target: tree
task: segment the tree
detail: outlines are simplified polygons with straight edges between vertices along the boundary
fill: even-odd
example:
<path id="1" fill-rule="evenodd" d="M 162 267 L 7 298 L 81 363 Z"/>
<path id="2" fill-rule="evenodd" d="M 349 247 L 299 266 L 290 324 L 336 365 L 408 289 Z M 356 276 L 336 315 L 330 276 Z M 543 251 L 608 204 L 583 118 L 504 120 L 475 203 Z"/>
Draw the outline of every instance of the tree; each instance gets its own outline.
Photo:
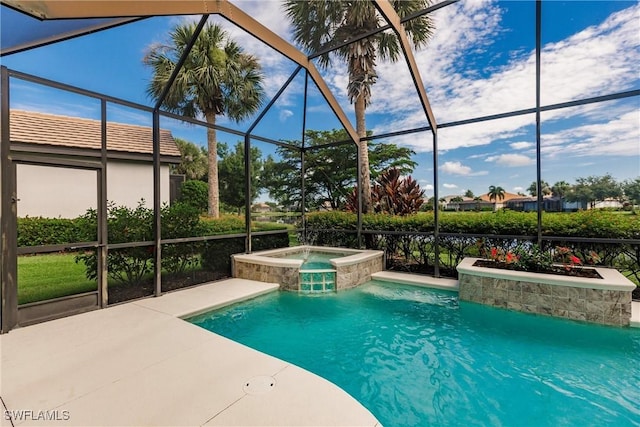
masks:
<path id="1" fill-rule="evenodd" d="M 552 190 L 548 183 L 545 181 L 541 181 L 542 195 L 545 196 L 552 194 Z M 538 193 L 537 188 L 537 182 L 533 181 L 527 190 L 532 197 L 537 197 Z"/>
<path id="2" fill-rule="evenodd" d="M 456 212 L 458 211 L 460 207 L 459 203 L 464 201 L 463 197 L 459 196 L 456 196 L 450 199 L 450 203 L 455 203 L 454 207 Z"/>
<path id="3" fill-rule="evenodd" d="M 207 183 L 197 180 L 188 180 L 183 182 L 181 188 L 181 193 L 179 201 L 195 208 L 201 213 L 206 212 L 208 207 L 208 188 Z"/>
<path id="4" fill-rule="evenodd" d="M 497 201 L 499 200 L 503 200 L 505 197 L 505 191 L 502 187 L 498 186 L 493 186 L 493 185 L 489 187 L 488 197 L 489 196 L 490 201 L 494 200 L 494 212 L 497 208 Z"/>
<path id="5" fill-rule="evenodd" d="M 228 34 L 217 24 L 208 24 L 202 30 L 162 104 L 167 110 L 189 117 L 196 117 L 199 113 L 204 116 L 208 124 L 215 125 L 217 115 L 224 115 L 238 122 L 245 119 L 258 110 L 264 97 L 261 68 L 255 57 L 245 53 L 239 45 L 229 38 Z M 170 33 L 171 44 L 165 45 L 153 45 L 145 55 L 143 62 L 153 68 L 153 75 L 147 89 L 148 94 L 157 101 L 161 96 L 179 60 L 193 36 L 196 28 L 196 23 L 177 25 Z M 209 178 L 209 191 L 208 210 L 209 216 L 219 217 L 219 202 L 217 149 L 216 130 L 210 127 L 207 131 Z"/>
<path id="6" fill-rule="evenodd" d="M 567 182 L 563 180 L 557 182 L 551 187 L 552 195 L 559 198 L 564 198 L 570 190 L 571 189 L 571 185 Z"/>
<path id="7" fill-rule="evenodd" d="M 591 208 L 595 208 L 596 201 L 601 201 L 610 198 L 620 199 L 623 193 L 622 186 L 609 174 L 600 177 L 596 176 L 582 177 L 576 179 L 576 183 L 567 195 L 568 201 L 579 201 L 590 204 Z"/>
<path id="8" fill-rule="evenodd" d="M 308 208 L 318 208 L 328 202 L 333 210 L 343 207 L 347 197 L 356 183 L 357 168 L 355 146 L 348 144 L 323 148 L 313 148 L 336 141 L 345 140 L 347 136 L 345 130 L 318 131 L 309 130 L 305 131 L 305 145 L 311 149 L 305 150 L 305 186 L 306 204 Z M 277 153 L 282 160 L 278 161 L 272 156 L 268 156 L 264 164 L 263 179 L 262 186 L 268 191 L 271 198 L 288 207 L 296 206 L 299 208 L 301 200 L 301 178 L 300 174 L 301 162 L 300 151 L 279 146 Z M 370 143 L 372 176 L 377 177 L 382 171 L 394 166 L 403 174 L 411 173 L 417 163 L 410 158 L 414 154 L 412 150 L 392 144 Z M 300 141 L 288 141 L 291 145 L 300 146 Z"/>
<path id="9" fill-rule="evenodd" d="M 206 149 L 186 140 L 175 137 L 175 141 L 181 154 L 181 160 L 180 164 L 176 166 L 172 166 L 172 173 L 180 174 L 184 174 L 187 180 L 202 180 L 208 172 L 208 157 Z"/>
<path id="10" fill-rule="evenodd" d="M 241 142 L 237 142 L 233 151 L 229 150 L 228 146 L 223 143 L 219 144 L 218 149 L 220 158 L 219 165 L 220 191 L 220 198 L 221 202 L 238 209 L 239 214 L 245 206 L 245 193 L 244 156 L 244 144 Z M 251 177 L 251 202 L 258 198 L 260 188 L 261 174 L 262 168 L 261 151 L 256 147 L 252 146 L 250 153 Z"/>
<path id="11" fill-rule="evenodd" d="M 591 184 L 593 188 L 593 192 L 596 199 L 601 201 L 610 198 L 619 200 L 622 198 L 623 192 L 621 184 L 616 181 L 609 173 L 605 175 L 600 177 L 595 177 L 591 180 Z"/>
<path id="12" fill-rule="evenodd" d="M 640 204 L 640 178 L 636 178 L 635 180 L 627 180 L 623 182 L 622 187 L 625 195 L 631 203 L 634 210 L 636 204 Z"/>
<path id="13" fill-rule="evenodd" d="M 464 198 L 465 197 L 473 199 L 475 196 L 472 190 L 468 189 L 464 194 Z"/>
<path id="14" fill-rule="evenodd" d="M 356 0 L 348 1 L 307 1 L 285 0 L 285 11 L 293 26 L 294 40 L 308 52 L 313 53 L 356 36 L 366 33 L 380 26 L 380 19 L 373 2 Z M 394 33 L 383 32 L 349 44 L 334 51 L 336 56 L 347 63 L 349 79 L 347 87 L 348 96 L 355 109 L 356 121 L 356 130 L 360 139 L 358 146 L 361 157 L 361 171 L 363 211 L 368 212 L 372 210 L 371 193 L 370 159 L 367 142 L 362 140 L 366 135 L 365 111 L 371 100 L 371 88 L 378 78 L 375 70 L 377 58 L 394 62 L 400 57 L 401 51 L 400 43 Z M 427 14 L 406 22 L 403 27 L 416 48 L 424 46 L 433 33 L 433 22 Z M 391 0 L 392 5 L 401 18 L 426 8 L 430 5 L 427 0 Z M 319 57 L 319 64 L 323 67 L 330 67 L 332 55 L 326 54 Z"/>
<path id="15" fill-rule="evenodd" d="M 583 203 L 583 207 L 590 203 L 592 208 L 595 206 L 595 197 L 591 186 L 587 178 L 576 178 L 576 184 L 571 188 L 567 194 L 567 200 L 571 202 L 579 202 Z"/>

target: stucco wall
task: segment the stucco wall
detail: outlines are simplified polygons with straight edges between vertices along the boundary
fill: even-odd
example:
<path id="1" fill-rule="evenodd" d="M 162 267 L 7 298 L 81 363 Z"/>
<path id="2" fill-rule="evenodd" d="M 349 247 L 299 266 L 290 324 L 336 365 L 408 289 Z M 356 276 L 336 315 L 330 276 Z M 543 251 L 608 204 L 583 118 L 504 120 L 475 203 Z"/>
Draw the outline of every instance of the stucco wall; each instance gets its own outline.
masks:
<path id="1" fill-rule="evenodd" d="M 73 218 L 86 212 L 88 208 L 97 208 L 97 171 L 32 165 L 17 164 L 17 173 L 18 217 L 30 216 Z M 140 199 L 144 198 L 147 207 L 153 207 L 153 172 L 152 165 L 148 163 L 117 161 L 110 161 L 107 167 L 107 199 L 119 205 L 135 207 Z M 169 166 L 161 166 L 161 201 L 169 202 Z"/>

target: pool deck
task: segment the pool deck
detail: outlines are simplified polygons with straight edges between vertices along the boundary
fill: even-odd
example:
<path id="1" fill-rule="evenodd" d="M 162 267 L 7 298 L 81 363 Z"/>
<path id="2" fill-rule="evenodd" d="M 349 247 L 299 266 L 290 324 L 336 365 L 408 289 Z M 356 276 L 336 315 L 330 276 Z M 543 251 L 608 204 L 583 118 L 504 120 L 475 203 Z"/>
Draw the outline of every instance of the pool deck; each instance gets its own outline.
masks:
<path id="1" fill-rule="evenodd" d="M 34 411 L 26 420 L 7 420 L 6 412 L 2 412 L 0 426 L 50 425 L 59 426 L 153 426 L 380 426 L 370 412 L 340 388 L 315 374 L 202 329 L 180 319 L 186 316 L 277 290 L 278 285 L 239 279 L 230 279 L 167 294 L 13 330 L 0 337 L 0 395 L 7 411 Z M 48 421 L 36 420 L 39 411 L 48 411 L 46 415 L 69 420 Z"/>

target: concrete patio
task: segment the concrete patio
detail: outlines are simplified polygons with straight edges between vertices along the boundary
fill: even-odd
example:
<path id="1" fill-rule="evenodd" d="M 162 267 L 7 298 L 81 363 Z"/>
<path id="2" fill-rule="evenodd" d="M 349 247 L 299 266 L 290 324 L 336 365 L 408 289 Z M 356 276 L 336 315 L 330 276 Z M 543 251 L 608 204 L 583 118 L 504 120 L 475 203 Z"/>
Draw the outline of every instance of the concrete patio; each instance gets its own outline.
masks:
<path id="1" fill-rule="evenodd" d="M 351 396 L 333 384 L 305 370 L 184 322 L 181 317 L 274 291 L 279 285 L 238 279 L 231 279 L 176 292 L 14 330 L 0 337 L 1 365 L 1 397 L 6 408 L 0 425 L 113 426 L 199 426 L 203 425 L 318 426 L 378 426 L 376 418 Z M 7 418 L 14 411 L 32 411 L 14 413 L 14 421 Z M 43 420 L 44 415 L 55 419 Z"/>

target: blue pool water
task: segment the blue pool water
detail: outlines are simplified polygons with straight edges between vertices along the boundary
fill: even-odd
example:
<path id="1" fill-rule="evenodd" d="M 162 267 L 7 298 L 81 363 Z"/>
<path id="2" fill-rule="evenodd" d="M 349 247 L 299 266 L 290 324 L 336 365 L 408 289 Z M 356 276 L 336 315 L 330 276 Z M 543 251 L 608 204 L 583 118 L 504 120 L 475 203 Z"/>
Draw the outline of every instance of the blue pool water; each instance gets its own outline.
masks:
<path id="1" fill-rule="evenodd" d="M 302 263 L 301 269 L 309 270 L 314 269 L 329 269 L 334 268 L 330 262 L 331 259 L 339 258 L 344 256 L 343 254 L 337 253 L 312 252 L 307 255 L 309 256 L 305 259 L 305 254 L 301 252 L 292 254 L 286 256 L 286 258 L 291 259 L 298 259 L 306 260 Z"/>
<path id="2" fill-rule="evenodd" d="M 455 293 L 382 283 L 373 281 L 355 289 L 311 298 L 288 292 L 274 293 L 240 304 L 194 317 L 190 321 L 202 327 L 307 369 L 337 384 L 361 402 L 386 426 L 563 426 L 640 426 L 640 329 L 601 327 L 563 320 L 512 312 L 458 301 Z"/>

